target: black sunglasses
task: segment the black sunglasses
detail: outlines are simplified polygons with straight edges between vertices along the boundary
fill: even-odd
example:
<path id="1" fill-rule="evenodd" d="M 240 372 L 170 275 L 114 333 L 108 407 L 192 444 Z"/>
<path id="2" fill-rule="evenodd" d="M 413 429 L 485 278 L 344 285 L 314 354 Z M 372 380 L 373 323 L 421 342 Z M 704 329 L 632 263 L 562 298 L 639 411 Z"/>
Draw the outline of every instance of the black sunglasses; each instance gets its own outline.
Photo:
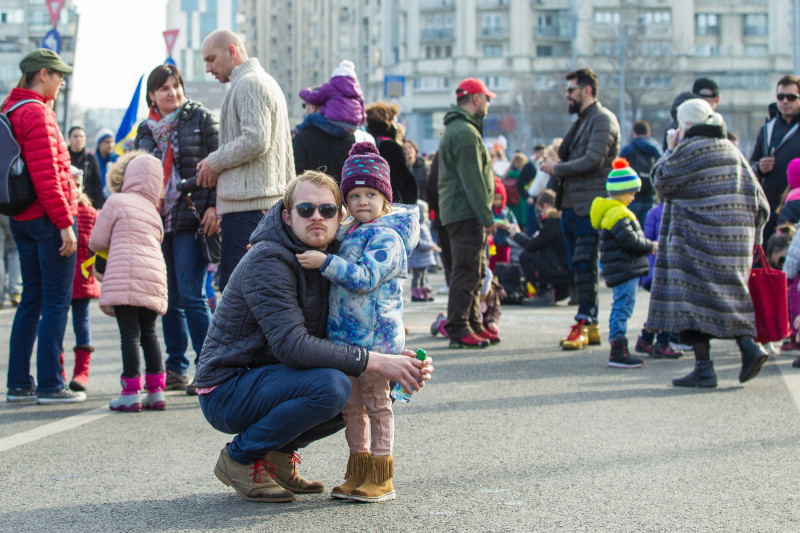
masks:
<path id="1" fill-rule="evenodd" d="M 340 208 L 336 205 L 332 203 L 327 203 L 316 205 L 309 202 L 303 202 L 293 207 L 302 218 L 308 218 L 312 217 L 315 211 L 318 210 L 321 216 L 326 219 L 330 219 L 336 217 L 340 212 Z"/>
<path id="2" fill-rule="evenodd" d="M 785 99 L 789 101 L 789 102 L 793 102 L 800 98 L 800 95 L 794 94 L 789 93 L 791 94 L 778 93 L 777 96 L 777 100 L 781 101 Z"/>
<path id="3" fill-rule="evenodd" d="M 571 85 L 566 88 L 566 92 L 569 93 L 577 89 L 582 89 L 583 87 L 579 85 L 577 85 L 573 86 Z"/>

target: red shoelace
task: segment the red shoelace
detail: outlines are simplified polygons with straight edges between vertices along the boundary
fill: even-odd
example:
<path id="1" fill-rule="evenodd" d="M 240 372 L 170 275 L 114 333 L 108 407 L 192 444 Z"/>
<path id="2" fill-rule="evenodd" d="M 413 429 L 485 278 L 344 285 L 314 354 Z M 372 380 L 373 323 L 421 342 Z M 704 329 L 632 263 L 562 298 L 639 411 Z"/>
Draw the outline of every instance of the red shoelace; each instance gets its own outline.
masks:
<path id="1" fill-rule="evenodd" d="M 302 463 L 301 456 L 297 452 L 293 452 L 289 459 L 293 469 L 292 474 L 289 481 L 292 481 L 295 476 L 297 472 L 297 465 Z"/>
<path id="2" fill-rule="evenodd" d="M 251 475 L 255 483 L 260 483 L 261 479 L 261 473 L 266 472 L 270 477 L 275 478 L 277 473 L 276 469 L 273 464 L 269 462 L 264 459 L 260 459 L 255 461 L 253 465 L 250 469 L 252 471 Z"/>

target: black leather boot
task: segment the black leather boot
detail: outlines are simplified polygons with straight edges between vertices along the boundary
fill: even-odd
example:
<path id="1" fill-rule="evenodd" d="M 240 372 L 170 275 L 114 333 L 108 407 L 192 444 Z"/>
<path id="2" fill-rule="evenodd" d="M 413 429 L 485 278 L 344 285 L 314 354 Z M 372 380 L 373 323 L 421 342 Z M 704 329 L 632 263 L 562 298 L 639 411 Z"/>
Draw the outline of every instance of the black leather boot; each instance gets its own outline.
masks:
<path id="1" fill-rule="evenodd" d="M 691 387 L 697 387 L 712 388 L 717 386 L 717 379 L 713 367 L 713 362 L 709 360 L 696 360 L 694 370 L 685 376 L 680 378 L 676 378 L 671 381 L 674 386 Z"/>
<path id="2" fill-rule="evenodd" d="M 739 376 L 739 382 L 743 383 L 755 377 L 759 372 L 761 368 L 766 361 L 768 357 L 752 337 L 740 337 L 736 339 L 741 353 L 742 367 Z"/>

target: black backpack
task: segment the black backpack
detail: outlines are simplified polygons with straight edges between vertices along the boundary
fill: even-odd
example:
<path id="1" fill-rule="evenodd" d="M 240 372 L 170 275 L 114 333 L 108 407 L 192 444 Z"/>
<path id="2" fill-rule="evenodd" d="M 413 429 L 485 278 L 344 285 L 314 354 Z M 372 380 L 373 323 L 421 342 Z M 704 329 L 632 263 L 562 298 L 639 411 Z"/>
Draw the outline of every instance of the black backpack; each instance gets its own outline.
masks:
<path id="1" fill-rule="evenodd" d="M 33 102 L 45 106 L 41 101 L 29 99 L 17 102 L 4 113 L 0 114 L 0 214 L 12 216 L 20 214 L 35 201 L 36 195 L 30 175 L 25 163 L 22 158 L 20 147 L 15 137 L 8 115 L 15 110 L 25 104 Z"/>

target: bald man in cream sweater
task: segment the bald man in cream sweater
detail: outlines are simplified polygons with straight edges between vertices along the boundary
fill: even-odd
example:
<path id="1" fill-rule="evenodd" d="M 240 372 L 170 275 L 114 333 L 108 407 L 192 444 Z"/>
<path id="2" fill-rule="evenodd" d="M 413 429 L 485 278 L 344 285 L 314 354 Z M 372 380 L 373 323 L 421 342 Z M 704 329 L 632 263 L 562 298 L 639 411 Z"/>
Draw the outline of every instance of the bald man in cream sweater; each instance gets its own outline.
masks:
<path id="1" fill-rule="evenodd" d="M 240 37 L 228 30 L 216 30 L 207 37 L 202 46 L 202 53 L 206 68 L 220 83 L 230 83 L 221 107 L 219 148 L 198 164 L 198 185 L 217 188 L 217 213 L 221 218 L 222 248 L 219 269 L 219 288 L 222 292 L 232 272 L 245 252 L 250 236 L 266 211 L 283 196 L 286 185 L 295 177 L 291 135 L 286 102 L 280 86 L 261 66 L 256 58 L 249 58 Z"/>

